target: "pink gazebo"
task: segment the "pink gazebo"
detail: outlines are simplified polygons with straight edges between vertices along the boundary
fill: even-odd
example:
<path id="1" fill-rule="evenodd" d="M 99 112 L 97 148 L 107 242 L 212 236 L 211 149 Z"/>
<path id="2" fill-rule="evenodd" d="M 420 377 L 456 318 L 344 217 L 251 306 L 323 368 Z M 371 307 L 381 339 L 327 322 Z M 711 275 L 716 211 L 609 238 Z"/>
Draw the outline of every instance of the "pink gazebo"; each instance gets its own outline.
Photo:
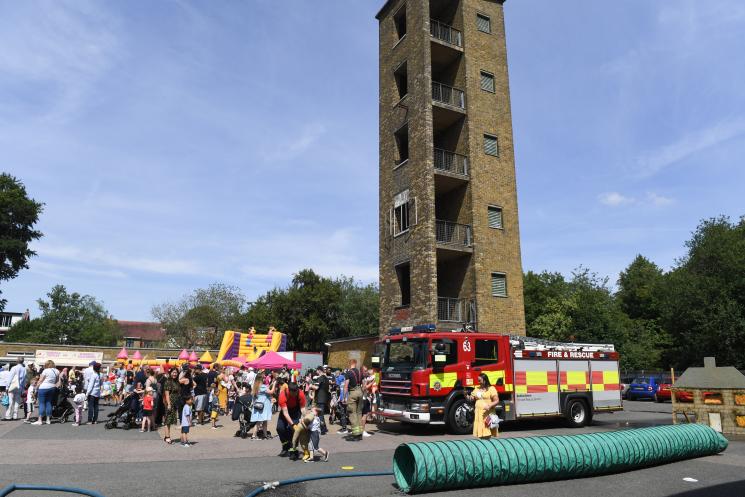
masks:
<path id="1" fill-rule="evenodd" d="M 189 359 L 189 351 L 188 353 L 187 349 L 183 349 L 180 353 L 178 357 L 178 360 L 184 361 L 188 361 Z"/>
<path id="2" fill-rule="evenodd" d="M 295 369 L 299 369 L 302 367 L 302 363 L 290 360 L 273 351 L 268 351 L 261 357 L 247 363 L 247 365 L 258 369 L 265 369 L 272 370 L 279 369 L 286 365 L 288 368 Z"/>
<path id="3" fill-rule="evenodd" d="M 138 360 L 138 361 L 142 359 L 142 356 L 139 350 L 136 350 L 132 358 L 134 360 Z"/>
<path id="4" fill-rule="evenodd" d="M 196 351 L 192 351 L 189 356 L 188 358 L 189 362 L 197 362 L 199 358 L 195 352 Z"/>
<path id="5" fill-rule="evenodd" d="M 128 358 L 128 353 L 125 347 L 123 347 L 116 357 L 116 359 L 126 361 Z"/>

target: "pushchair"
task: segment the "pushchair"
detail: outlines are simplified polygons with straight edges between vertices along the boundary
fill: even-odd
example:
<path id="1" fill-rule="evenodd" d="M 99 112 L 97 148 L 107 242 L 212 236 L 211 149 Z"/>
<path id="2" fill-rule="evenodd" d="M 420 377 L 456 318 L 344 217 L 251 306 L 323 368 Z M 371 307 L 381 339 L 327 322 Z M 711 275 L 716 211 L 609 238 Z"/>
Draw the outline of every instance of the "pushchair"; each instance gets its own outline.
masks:
<path id="1" fill-rule="evenodd" d="M 105 429 L 120 429 L 129 430 L 131 427 L 136 426 L 136 417 L 140 409 L 140 401 L 139 396 L 135 393 L 131 393 L 126 397 L 125 397 L 117 409 L 113 412 L 108 414 L 108 419 L 105 424 Z"/>
<path id="2" fill-rule="evenodd" d="M 68 419 L 74 412 L 74 407 L 68 398 L 70 394 L 69 390 L 65 385 L 64 387 L 59 388 L 57 394 L 56 401 L 53 407 L 52 412 L 51 419 L 60 423 L 64 423 L 68 421 Z"/>
<path id="3" fill-rule="evenodd" d="M 232 411 L 232 421 L 239 421 L 239 430 L 237 430 L 234 436 L 244 439 L 248 437 L 248 432 L 256 425 L 251 420 L 253 397 L 249 394 L 237 398 Z"/>

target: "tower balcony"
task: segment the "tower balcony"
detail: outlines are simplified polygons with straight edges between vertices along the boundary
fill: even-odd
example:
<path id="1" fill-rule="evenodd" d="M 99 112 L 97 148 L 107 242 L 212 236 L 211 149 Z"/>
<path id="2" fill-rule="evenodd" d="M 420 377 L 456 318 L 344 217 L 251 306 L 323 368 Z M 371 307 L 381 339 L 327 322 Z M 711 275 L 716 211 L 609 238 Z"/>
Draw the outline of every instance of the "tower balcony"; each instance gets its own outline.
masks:
<path id="1" fill-rule="evenodd" d="M 434 81 L 432 83 L 432 98 L 434 102 L 465 111 L 465 93 L 463 90 Z"/>
<path id="2" fill-rule="evenodd" d="M 432 38 L 438 41 L 454 47 L 461 48 L 463 47 L 463 37 L 461 31 L 458 30 L 449 25 L 434 19 L 430 19 L 430 33 Z"/>
<path id="3" fill-rule="evenodd" d="M 439 148 L 434 148 L 434 167 L 439 172 L 444 172 L 461 176 L 467 178 L 469 175 L 469 169 L 468 158 L 467 156 Z"/>
<path id="4" fill-rule="evenodd" d="M 470 225 L 463 224 L 442 220 L 436 220 L 436 240 L 437 244 L 456 249 L 465 249 L 469 251 L 472 249 L 472 230 Z"/>
<path id="5" fill-rule="evenodd" d="M 476 302 L 472 299 L 444 297 L 438 297 L 437 306 L 438 321 L 443 322 L 454 322 L 472 324 L 476 324 Z"/>

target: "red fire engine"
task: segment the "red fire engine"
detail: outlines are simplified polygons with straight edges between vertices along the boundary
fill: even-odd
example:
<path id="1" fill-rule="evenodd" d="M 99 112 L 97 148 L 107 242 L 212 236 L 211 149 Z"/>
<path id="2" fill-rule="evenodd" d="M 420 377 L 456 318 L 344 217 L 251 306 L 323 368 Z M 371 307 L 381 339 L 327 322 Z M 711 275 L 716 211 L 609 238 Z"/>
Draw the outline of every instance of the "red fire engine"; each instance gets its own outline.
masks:
<path id="1" fill-rule="evenodd" d="M 466 331 L 438 332 L 433 324 L 412 327 L 392 329 L 376 346 L 376 352 L 373 356 L 373 366 L 379 370 L 380 410 L 384 417 L 412 423 L 445 424 L 454 433 L 468 433 L 472 429 L 473 407 L 465 397 L 478 383 L 477 377 L 482 373 L 486 374 L 499 393 L 498 415 L 505 421 L 550 416 L 566 418 L 570 425 L 579 427 L 590 423 L 594 412 L 622 410 L 617 354 L 611 344 L 560 343 L 517 336 Z"/>

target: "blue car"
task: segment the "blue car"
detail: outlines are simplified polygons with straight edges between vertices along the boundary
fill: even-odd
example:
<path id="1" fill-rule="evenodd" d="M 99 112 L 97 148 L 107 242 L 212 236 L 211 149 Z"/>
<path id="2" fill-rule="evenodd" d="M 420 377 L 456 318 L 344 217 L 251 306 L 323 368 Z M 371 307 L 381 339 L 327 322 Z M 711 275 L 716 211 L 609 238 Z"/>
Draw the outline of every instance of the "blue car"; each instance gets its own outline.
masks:
<path id="1" fill-rule="evenodd" d="M 656 396 L 659 386 L 663 382 L 660 377 L 652 376 L 636 377 L 631 383 L 627 392 L 626 397 L 629 400 L 647 399 L 656 400 Z"/>

